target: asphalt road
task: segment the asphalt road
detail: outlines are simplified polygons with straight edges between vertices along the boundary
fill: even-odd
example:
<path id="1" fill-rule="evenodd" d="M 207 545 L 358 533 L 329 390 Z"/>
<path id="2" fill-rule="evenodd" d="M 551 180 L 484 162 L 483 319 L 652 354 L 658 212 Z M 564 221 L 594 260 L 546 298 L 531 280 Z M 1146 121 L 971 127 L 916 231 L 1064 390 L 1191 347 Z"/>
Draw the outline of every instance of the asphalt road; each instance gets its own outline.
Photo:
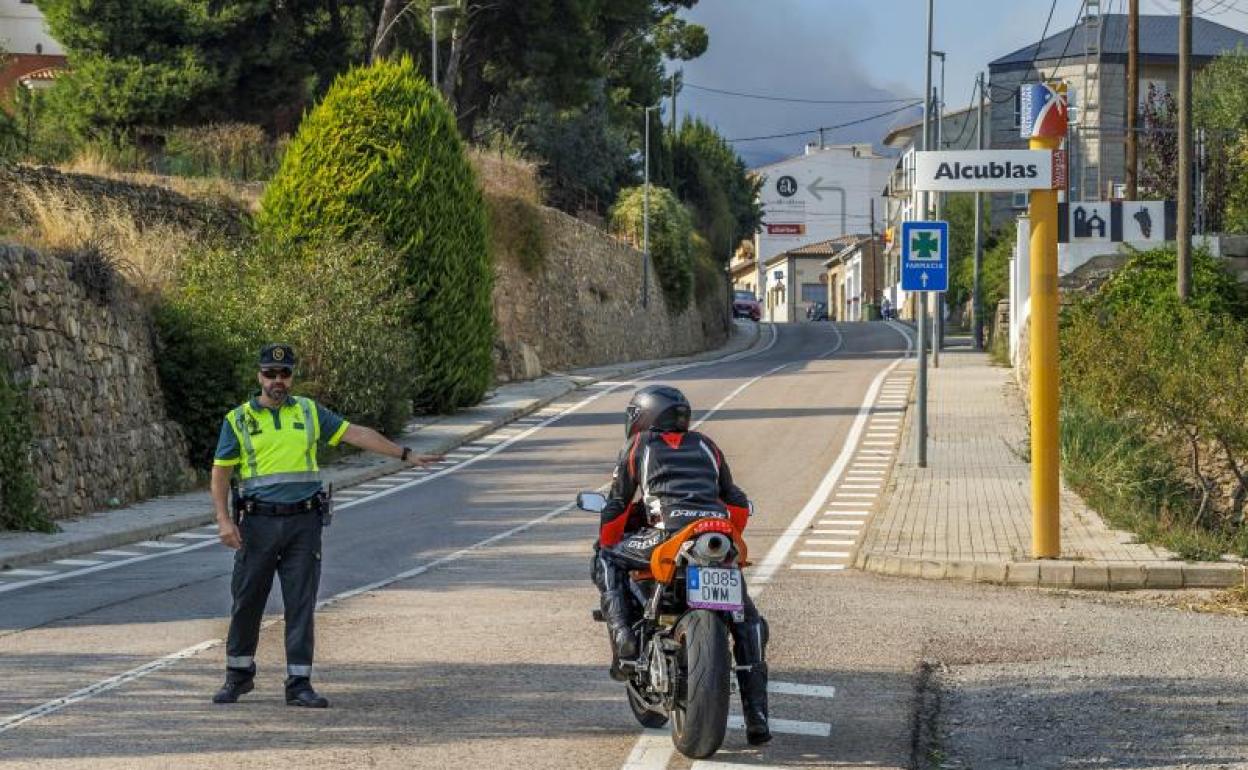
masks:
<path id="1" fill-rule="evenodd" d="M 672 755 L 670 739 L 638 730 L 618 684 L 608 679 L 605 630 L 589 618 L 597 597 L 587 574 L 596 521 L 568 505 L 577 491 L 605 484 L 622 438 L 622 409 L 636 385 L 604 383 L 468 449 L 440 473 L 405 474 L 346 507 L 326 534 L 315 682 L 334 706 L 323 712 L 287 708 L 282 698 L 283 659 L 277 591 L 258 654 L 257 690 L 234 707 L 213 706 L 208 700 L 222 678 L 231 555 L 220 545 L 173 549 L 165 556 L 0 594 L 0 767 L 185 768 L 233 767 L 718 768 Z M 1165 742 L 1190 745 L 1187 754 L 1236 768 L 1247 752 L 1241 737 L 1201 721 L 1208 708 L 1242 732 L 1245 625 L 1237 619 L 1198 617 L 1174 610 L 980 586 L 885 579 L 848 571 L 801 569 L 803 514 L 821 506 L 848 442 L 858 437 L 863 405 L 908 347 L 903 334 L 886 324 L 821 324 L 780 326 L 772 344 L 734 360 L 682 368 L 654 378 L 683 388 L 728 459 L 759 510 L 749 529 L 759 606 L 771 623 L 772 716 L 778 728 L 775 742 L 756 750 L 734 729 L 713 762 L 741 766 L 908 768 L 912 766 L 1003 767 L 1167 767 Z M 1130 700 L 1139 752 L 1106 739 L 1118 704 Z M 1171 725 L 1164 731 L 1145 729 L 1157 709 Z M 1046 764 L 1032 764 L 1034 744 L 1051 752 Z M 1135 670 L 1132 688 L 1115 678 Z M 1162 641 L 1140 641 L 1159 628 Z"/>

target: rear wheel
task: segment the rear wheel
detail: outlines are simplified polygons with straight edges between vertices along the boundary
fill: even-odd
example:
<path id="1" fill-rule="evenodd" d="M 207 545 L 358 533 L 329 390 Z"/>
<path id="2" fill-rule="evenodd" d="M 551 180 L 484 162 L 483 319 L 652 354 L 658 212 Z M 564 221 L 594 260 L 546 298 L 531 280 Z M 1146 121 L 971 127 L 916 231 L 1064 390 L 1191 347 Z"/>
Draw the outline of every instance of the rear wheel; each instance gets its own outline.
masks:
<path id="1" fill-rule="evenodd" d="M 712 756 L 721 745 L 725 736 L 729 708 L 731 663 L 727 628 L 715 613 L 707 610 L 694 610 L 685 614 L 677 625 L 675 637 L 681 644 L 680 657 L 684 692 L 678 692 L 673 715 L 672 737 L 677 750 L 694 760 Z"/>
<path id="2" fill-rule="evenodd" d="M 645 728 L 659 728 L 665 725 L 668 721 L 667 715 L 647 708 L 645 703 L 631 684 L 627 688 L 629 706 L 638 722 Z"/>

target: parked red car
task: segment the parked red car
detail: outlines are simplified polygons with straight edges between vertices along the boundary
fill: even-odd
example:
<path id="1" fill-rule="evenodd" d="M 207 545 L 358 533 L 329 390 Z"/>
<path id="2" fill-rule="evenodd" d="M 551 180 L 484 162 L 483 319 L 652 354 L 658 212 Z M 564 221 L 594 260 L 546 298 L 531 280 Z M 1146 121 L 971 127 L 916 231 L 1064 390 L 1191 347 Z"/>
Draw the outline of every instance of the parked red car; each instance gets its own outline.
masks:
<path id="1" fill-rule="evenodd" d="M 743 290 L 735 290 L 733 297 L 733 318 L 748 318 L 757 322 L 761 319 L 761 305 L 752 292 Z"/>

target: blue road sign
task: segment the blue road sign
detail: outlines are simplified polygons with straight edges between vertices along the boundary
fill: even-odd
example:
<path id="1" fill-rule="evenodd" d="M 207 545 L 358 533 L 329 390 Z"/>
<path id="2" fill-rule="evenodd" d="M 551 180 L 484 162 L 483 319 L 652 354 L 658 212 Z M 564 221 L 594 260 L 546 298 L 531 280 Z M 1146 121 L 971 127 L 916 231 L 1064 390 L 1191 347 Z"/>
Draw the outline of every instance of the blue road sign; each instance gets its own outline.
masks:
<path id="1" fill-rule="evenodd" d="M 906 221 L 901 224 L 901 282 L 903 291 L 929 291 L 942 292 L 948 290 L 948 251 L 949 231 L 948 221 Z"/>

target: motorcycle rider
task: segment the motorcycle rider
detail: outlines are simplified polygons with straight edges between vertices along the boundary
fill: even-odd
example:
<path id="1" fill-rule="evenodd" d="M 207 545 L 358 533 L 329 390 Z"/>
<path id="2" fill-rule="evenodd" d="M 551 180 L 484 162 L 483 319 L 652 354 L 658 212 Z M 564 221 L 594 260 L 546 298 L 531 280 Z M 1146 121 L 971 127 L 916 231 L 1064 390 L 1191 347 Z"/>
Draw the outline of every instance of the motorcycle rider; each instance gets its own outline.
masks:
<path id="1" fill-rule="evenodd" d="M 599 541 L 595 547 L 594 580 L 599 589 L 602 613 L 608 625 L 613 651 L 612 677 L 626 679 L 618 661 L 636 659 L 640 653 L 633 625 L 639 613 L 629 588 L 628 569 L 612 557 L 610 549 L 630 534 L 648 525 L 663 510 L 673 508 L 709 511 L 711 515 L 726 515 L 740 531 L 744 528 L 752 509 L 745 492 L 733 483 L 731 473 L 722 452 L 708 437 L 689 429 L 691 406 L 681 391 L 668 385 L 650 385 L 637 391 L 626 409 L 625 425 L 627 440 L 620 453 L 607 502 L 601 514 Z M 768 625 L 744 590 L 744 620 L 730 625 L 738 679 L 749 744 L 758 745 L 771 740 L 767 717 L 767 668 L 765 653 L 768 640 Z"/>

